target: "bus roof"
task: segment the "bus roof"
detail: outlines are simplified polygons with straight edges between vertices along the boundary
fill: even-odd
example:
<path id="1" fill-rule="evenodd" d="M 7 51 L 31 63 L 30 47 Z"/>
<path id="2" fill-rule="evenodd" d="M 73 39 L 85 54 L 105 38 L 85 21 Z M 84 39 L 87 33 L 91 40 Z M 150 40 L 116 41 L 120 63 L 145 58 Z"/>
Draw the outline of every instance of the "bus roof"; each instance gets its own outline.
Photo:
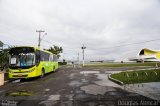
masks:
<path id="1" fill-rule="evenodd" d="M 36 49 L 34 50 L 38 50 L 51 54 L 55 55 L 57 54 L 53 54 L 53 53 L 46 50 L 43 50 L 37 47 L 31 46 L 17 46 L 15 47 L 11 47 L 14 48 L 20 48 L 25 47 L 23 48 L 28 47 Z"/>

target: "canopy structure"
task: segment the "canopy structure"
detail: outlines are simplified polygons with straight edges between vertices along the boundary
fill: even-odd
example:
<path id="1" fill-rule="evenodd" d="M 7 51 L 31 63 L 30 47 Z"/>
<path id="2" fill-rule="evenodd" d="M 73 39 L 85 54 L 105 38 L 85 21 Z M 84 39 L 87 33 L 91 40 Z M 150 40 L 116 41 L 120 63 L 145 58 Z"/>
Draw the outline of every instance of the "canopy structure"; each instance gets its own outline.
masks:
<path id="1" fill-rule="evenodd" d="M 141 50 L 135 58 L 128 59 L 131 61 L 144 62 L 160 62 L 160 50 L 153 50 L 146 48 L 145 48 Z"/>

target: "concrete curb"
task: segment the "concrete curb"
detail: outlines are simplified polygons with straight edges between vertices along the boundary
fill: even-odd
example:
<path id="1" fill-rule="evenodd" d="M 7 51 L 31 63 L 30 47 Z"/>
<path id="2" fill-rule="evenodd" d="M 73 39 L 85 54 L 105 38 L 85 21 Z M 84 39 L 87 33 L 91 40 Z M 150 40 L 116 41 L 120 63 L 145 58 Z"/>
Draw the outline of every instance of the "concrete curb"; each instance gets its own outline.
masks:
<path id="1" fill-rule="evenodd" d="M 118 80 L 111 77 L 112 76 L 109 76 L 113 74 L 109 74 L 108 77 L 108 79 L 112 81 L 121 85 L 124 85 L 124 83 Z"/>
<path id="2" fill-rule="evenodd" d="M 126 72 L 137 71 L 150 70 L 156 69 L 160 69 L 160 68 L 149 68 L 145 69 L 140 69 L 130 70 L 126 70 Z"/>

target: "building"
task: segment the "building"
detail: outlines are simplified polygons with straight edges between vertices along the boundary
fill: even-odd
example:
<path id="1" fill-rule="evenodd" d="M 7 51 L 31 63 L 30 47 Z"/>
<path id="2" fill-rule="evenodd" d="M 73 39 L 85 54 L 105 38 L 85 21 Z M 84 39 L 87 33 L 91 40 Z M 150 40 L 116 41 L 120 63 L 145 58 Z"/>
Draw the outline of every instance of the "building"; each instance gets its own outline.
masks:
<path id="1" fill-rule="evenodd" d="M 141 50 L 135 58 L 128 59 L 131 61 L 144 62 L 160 62 L 160 50 L 153 50 L 145 48 Z"/>

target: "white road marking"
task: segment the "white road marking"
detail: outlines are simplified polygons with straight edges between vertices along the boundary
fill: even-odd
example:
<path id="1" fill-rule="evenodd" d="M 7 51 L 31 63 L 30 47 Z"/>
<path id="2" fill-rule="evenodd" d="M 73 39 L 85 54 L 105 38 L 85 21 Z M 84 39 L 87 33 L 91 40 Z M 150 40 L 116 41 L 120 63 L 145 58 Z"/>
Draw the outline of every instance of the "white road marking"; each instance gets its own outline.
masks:
<path id="1" fill-rule="evenodd" d="M 50 91 L 50 89 L 45 89 L 45 91 Z"/>
<path id="2" fill-rule="evenodd" d="M 80 74 L 97 74 L 101 72 L 98 71 L 81 71 Z"/>
<path id="3" fill-rule="evenodd" d="M 48 100 L 54 100 L 52 101 L 60 100 L 60 95 L 50 95 Z"/>

